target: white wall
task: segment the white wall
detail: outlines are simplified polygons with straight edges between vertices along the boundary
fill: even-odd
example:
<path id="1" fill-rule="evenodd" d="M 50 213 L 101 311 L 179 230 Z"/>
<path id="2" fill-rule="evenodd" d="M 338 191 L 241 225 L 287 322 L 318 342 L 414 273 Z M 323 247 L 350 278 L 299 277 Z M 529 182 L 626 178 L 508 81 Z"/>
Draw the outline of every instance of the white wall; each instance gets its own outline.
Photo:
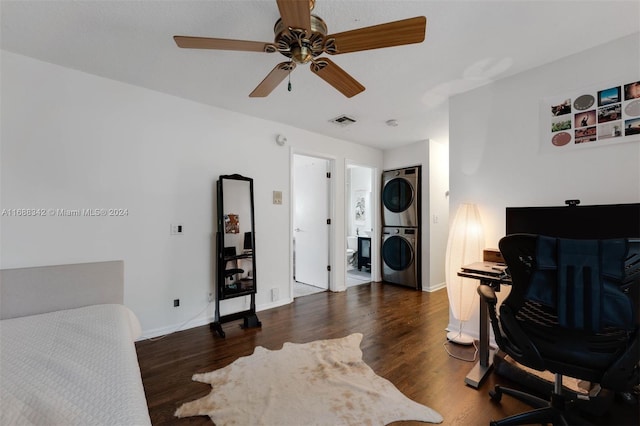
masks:
<path id="1" fill-rule="evenodd" d="M 290 236 L 290 160 L 292 151 L 326 155 L 335 161 L 333 249 L 335 285 L 344 289 L 344 178 L 345 158 L 357 158 L 364 164 L 381 168 L 383 152 L 272 122 L 254 118 L 72 70 L 2 51 L 1 193 L 0 209 L 53 209 L 114 208 L 128 209 L 125 217 L 0 217 L 2 268 L 6 268 L 119 259 L 125 260 L 125 302 L 140 317 L 145 335 L 155 335 L 170 331 L 192 318 L 196 318 L 189 326 L 206 323 L 213 314 L 212 307 L 206 309 L 208 293 L 214 290 L 213 235 L 215 228 L 215 182 L 220 174 L 238 173 L 254 178 L 258 291 L 256 299 L 258 310 L 290 302 Z M 223 302 L 222 313 L 235 310 L 247 303 L 237 299 Z M 184 225 L 184 236 L 171 236 L 168 229 L 173 222 Z M 272 205 L 273 190 L 283 191 L 283 205 Z M 286 134 L 289 146 L 276 146 L 275 135 Z M 280 301 L 270 302 L 270 288 L 279 288 Z M 173 309 L 174 298 L 180 298 L 182 306 Z"/>
<path id="2" fill-rule="evenodd" d="M 565 199 L 579 199 L 585 204 L 627 203 L 640 201 L 640 142 L 635 142 L 576 150 L 569 152 L 540 152 L 539 105 L 542 99 L 568 93 L 609 81 L 630 82 L 640 79 L 640 34 L 635 34 L 454 97 L 450 101 L 450 207 L 453 212 L 460 203 L 470 202 L 478 205 L 483 222 L 486 247 L 497 247 L 498 241 L 504 234 L 505 223 L 504 212 L 507 206 L 563 205 Z M 478 336 L 478 309 L 464 328 L 470 334 Z M 457 321 L 450 316 L 450 327 L 457 329 Z"/>
<path id="3" fill-rule="evenodd" d="M 429 255 L 430 259 L 429 284 L 428 291 L 434 291 L 445 287 L 445 257 L 448 238 L 449 220 L 449 149 L 448 144 L 438 142 L 434 140 L 429 140 L 429 186 L 429 192 L 428 196 L 431 216 L 426 219 L 430 220 L 429 233 Z"/>

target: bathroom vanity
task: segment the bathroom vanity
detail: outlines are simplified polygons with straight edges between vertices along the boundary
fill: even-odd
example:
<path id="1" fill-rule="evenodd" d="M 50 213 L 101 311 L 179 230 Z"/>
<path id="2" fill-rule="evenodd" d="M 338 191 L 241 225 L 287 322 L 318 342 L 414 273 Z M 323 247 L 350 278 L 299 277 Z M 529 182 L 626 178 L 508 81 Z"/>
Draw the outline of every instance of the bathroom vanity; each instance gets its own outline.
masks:
<path id="1" fill-rule="evenodd" d="M 371 266 L 371 237 L 366 237 L 358 236 L 358 248 L 357 252 L 358 260 L 357 265 L 359 272 L 363 267 L 370 270 Z"/>

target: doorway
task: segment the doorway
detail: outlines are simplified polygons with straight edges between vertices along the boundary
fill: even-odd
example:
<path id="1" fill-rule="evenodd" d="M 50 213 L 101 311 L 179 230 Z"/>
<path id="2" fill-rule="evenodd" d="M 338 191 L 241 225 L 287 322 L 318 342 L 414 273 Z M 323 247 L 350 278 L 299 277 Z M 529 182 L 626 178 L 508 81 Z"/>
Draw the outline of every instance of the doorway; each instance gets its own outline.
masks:
<path id="1" fill-rule="evenodd" d="M 377 198 L 374 189 L 374 168 L 352 164 L 347 164 L 345 180 L 346 204 L 346 248 L 346 287 L 368 283 L 372 281 L 372 271 L 378 256 L 373 255 L 375 243 L 374 236 L 376 235 L 375 231 L 376 210 L 375 206 Z"/>
<path id="2" fill-rule="evenodd" d="M 327 221 L 330 217 L 330 182 L 328 176 L 331 169 L 331 162 L 327 159 L 294 153 L 293 161 L 293 298 L 329 290 L 329 236 L 330 228 Z"/>

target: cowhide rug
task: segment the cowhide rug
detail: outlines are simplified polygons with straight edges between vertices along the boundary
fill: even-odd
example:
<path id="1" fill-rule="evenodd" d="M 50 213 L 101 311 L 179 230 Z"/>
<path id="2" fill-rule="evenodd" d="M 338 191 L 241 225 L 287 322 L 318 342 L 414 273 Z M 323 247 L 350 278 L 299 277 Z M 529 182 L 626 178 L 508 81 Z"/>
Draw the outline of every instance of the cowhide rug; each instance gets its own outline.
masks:
<path id="1" fill-rule="evenodd" d="M 317 341 L 303 344 L 285 343 L 282 349 L 273 351 L 258 346 L 252 355 L 240 358 L 226 367 L 212 372 L 194 375 L 193 380 L 211 384 L 212 390 L 208 396 L 183 404 L 174 414 L 179 417 L 206 415 L 218 426 L 233 425 L 382 425 L 401 420 L 411 420 L 435 423 L 440 423 L 443 419 L 439 413 L 406 397 L 389 381 L 379 376 L 363 361 L 360 344 L 364 335 L 357 333 L 343 338 Z"/>

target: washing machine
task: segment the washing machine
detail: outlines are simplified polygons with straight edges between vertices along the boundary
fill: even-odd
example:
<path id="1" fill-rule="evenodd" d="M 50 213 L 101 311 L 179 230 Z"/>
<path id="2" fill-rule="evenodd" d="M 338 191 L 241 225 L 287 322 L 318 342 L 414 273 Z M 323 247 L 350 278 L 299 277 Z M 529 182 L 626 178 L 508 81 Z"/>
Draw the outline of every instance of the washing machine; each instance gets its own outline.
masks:
<path id="1" fill-rule="evenodd" d="M 383 227 L 382 234 L 381 254 L 382 262 L 382 275 L 383 281 L 417 289 L 421 289 L 421 264 L 419 230 L 417 227 Z"/>
<path id="2" fill-rule="evenodd" d="M 420 166 L 415 167 L 384 171 L 382 177 L 382 188 L 383 226 L 412 227 L 420 227 Z"/>

